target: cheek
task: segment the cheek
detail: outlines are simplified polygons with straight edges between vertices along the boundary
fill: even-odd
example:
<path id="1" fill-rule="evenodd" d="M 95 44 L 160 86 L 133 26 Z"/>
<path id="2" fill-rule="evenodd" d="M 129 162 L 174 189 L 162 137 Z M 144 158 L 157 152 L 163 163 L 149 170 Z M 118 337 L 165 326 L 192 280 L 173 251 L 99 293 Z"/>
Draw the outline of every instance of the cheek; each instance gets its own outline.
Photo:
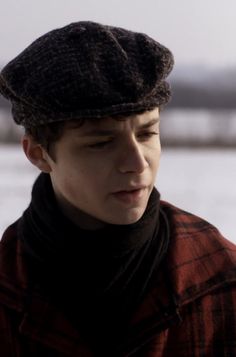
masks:
<path id="1" fill-rule="evenodd" d="M 76 163 L 74 161 L 73 165 L 67 165 L 63 167 L 59 174 L 60 176 L 60 184 L 61 188 L 66 196 L 71 199 L 85 199 L 95 195 L 102 191 L 107 184 L 107 175 L 106 165 L 96 162 L 90 164 L 82 162 Z"/>
<path id="2" fill-rule="evenodd" d="M 158 170 L 160 161 L 161 151 L 161 146 L 159 145 L 157 145 L 154 150 L 153 149 L 151 153 L 150 154 L 150 161 L 151 167 L 154 172 Z"/>

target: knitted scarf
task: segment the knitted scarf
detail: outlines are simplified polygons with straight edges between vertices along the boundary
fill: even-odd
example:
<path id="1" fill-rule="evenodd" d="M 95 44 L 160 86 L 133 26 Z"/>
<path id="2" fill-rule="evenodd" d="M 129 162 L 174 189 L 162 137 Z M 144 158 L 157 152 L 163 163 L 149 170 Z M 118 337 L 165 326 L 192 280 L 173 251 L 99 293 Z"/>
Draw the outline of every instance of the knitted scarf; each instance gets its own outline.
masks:
<path id="1" fill-rule="evenodd" d="M 26 256 L 29 262 L 32 281 L 40 285 L 44 293 L 68 315 L 71 321 L 89 336 L 101 342 L 103 338 L 108 340 L 108 335 L 119 337 L 125 332 L 125 323 L 143 297 L 152 279 L 154 273 L 162 261 L 168 248 L 169 237 L 167 220 L 160 207 L 160 196 L 155 187 L 150 196 L 146 210 L 138 222 L 128 225 L 108 225 L 104 228 L 94 231 L 85 230 L 80 228 L 63 215 L 58 206 L 53 190 L 49 174 L 40 174 L 33 187 L 31 203 L 24 213 L 19 223 L 19 236 L 22 241 Z M 104 326 L 101 330 L 101 318 Z"/>

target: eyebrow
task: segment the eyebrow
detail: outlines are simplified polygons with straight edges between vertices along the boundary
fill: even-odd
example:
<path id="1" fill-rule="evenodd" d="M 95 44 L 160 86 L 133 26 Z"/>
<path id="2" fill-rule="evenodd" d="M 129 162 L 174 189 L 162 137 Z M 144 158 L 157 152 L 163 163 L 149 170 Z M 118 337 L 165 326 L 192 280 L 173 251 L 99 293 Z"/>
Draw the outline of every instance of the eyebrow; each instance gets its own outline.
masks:
<path id="1" fill-rule="evenodd" d="M 95 128 L 97 129 L 92 129 L 80 134 L 80 136 L 106 136 L 113 135 L 119 131 L 118 129 L 111 129 L 107 130 L 105 129 L 101 129 Z M 160 118 L 153 118 L 148 122 L 139 126 L 138 129 L 139 130 L 143 130 L 147 129 L 152 126 L 160 122 Z"/>

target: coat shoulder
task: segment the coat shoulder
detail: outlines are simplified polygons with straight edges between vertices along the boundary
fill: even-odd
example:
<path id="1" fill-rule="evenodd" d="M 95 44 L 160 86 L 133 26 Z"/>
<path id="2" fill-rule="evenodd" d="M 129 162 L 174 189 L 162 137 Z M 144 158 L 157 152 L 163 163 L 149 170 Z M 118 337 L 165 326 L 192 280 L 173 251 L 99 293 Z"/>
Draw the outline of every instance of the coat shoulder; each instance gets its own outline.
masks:
<path id="1" fill-rule="evenodd" d="M 195 215 L 180 209 L 168 203 L 162 201 L 161 206 L 167 216 L 170 227 L 170 247 L 167 255 L 168 267 L 171 279 L 179 297 L 181 297 L 182 302 L 204 295 L 210 291 L 225 287 L 231 284 L 236 284 L 236 246 L 222 235 L 217 228 L 205 220 Z"/>
<path id="2" fill-rule="evenodd" d="M 24 300 L 27 294 L 28 284 L 29 286 L 28 278 L 29 272 L 25 260 L 21 242 L 18 236 L 17 230 L 18 224 L 18 220 L 6 229 L 0 242 L 0 300 L 1 304 L 5 305 L 17 311 L 21 311 L 24 304 Z"/>
<path id="3" fill-rule="evenodd" d="M 207 239 L 208 237 L 207 243 L 212 244 L 216 244 L 217 242 L 226 248 L 231 249 L 233 253 L 236 249 L 236 245 L 221 234 L 217 227 L 210 223 L 205 219 L 194 214 L 184 210 L 169 203 L 165 201 L 161 201 L 161 207 L 164 211 L 166 213 L 172 234 L 172 236 L 175 236 L 179 238 L 186 238 L 201 237 Z"/>

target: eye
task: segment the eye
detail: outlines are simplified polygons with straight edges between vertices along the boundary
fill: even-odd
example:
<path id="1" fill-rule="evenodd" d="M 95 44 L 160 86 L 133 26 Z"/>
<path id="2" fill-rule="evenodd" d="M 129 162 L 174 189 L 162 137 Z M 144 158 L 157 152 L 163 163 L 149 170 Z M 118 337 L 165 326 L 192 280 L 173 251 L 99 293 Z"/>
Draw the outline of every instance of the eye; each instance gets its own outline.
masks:
<path id="1" fill-rule="evenodd" d="M 89 148 L 96 149 L 100 149 L 104 148 L 109 145 L 112 141 L 111 140 L 107 140 L 107 141 L 98 142 L 91 144 L 88 145 Z"/>
<path id="2" fill-rule="evenodd" d="M 159 134 L 158 132 L 148 131 L 149 132 L 144 132 L 139 134 L 138 136 L 140 139 L 147 140 L 153 137 L 154 136 L 160 135 Z"/>

